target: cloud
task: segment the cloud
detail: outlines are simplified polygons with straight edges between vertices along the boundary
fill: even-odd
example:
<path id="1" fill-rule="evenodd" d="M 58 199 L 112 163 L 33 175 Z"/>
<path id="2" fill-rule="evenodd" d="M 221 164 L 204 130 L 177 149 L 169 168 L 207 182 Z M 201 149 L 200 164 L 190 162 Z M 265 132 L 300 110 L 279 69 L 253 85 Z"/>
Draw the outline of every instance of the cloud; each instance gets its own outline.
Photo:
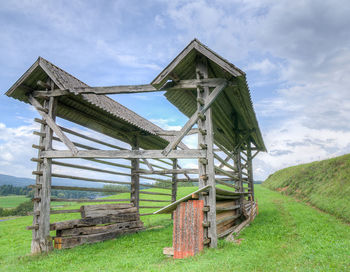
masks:
<path id="1" fill-rule="evenodd" d="M 275 170 L 291 165 L 334 156 L 349 152 L 350 110 L 350 78 L 348 74 L 350 70 L 350 4 L 346 0 L 332 1 L 292 1 L 212 0 L 196 0 L 190 1 L 174 0 L 150 2 L 119 1 L 96 6 L 93 2 L 79 1 L 69 2 L 15 1 L 7 2 L 2 5 L 2 18 L 19 18 L 15 20 L 2 20 L 0 28 L 1 51 L 7 53 L 0 56 L 0 61 L 8 65 L 0 78 L 15 78 L 20 64 L 26 65 L 37 55 L 42 54 L 52 60 L 61 60 L 57 64 L 71 68 L 72 73 L 94 85 L 104 85 L 139 82 L 148 82 L 191 40 L 196 37 L 223 56 L 246 71 L 260 125 L 269 153 L 258 155 L 255 164 L 255 176 L 261 180 Z M 164 129 L 180 129 L 177 118 L 164 113 L 164 118 L 153 118 L 150 110 L 149 118 Z M 15 158 L 16 153 L 9 150 L 5 143 L 12 141 L 9 137 L 1 142 L 5 162 Z M 184 139 L 186 144 L 196 147 L 196 136 Z M 14 135 L 21 132 L 19 128 L 11 133 L 9 126 L 4 127 L 5 135 Z M 147 99 L 140 95 L 138 100 Z M 82 9 L 85 16 L 79 16 Z"/>
<path id="2" fill-rule="evenodd" d="M 0 172 L 3 174 L 19 176 L 23 176 L 30 177 L 31 173 L 34 169 L 35 165 L 34 163 L 30 162 L 30 158 L 35 157 L 37 152 L 35 149 L 31 148 L 32 144 L 38 141 L 38 137 L 33 135 L 33 130 L 38 130 L 39 126 L 33 123 L 32 124 L 16 127 L 11 128 L 0 122 Z"/>

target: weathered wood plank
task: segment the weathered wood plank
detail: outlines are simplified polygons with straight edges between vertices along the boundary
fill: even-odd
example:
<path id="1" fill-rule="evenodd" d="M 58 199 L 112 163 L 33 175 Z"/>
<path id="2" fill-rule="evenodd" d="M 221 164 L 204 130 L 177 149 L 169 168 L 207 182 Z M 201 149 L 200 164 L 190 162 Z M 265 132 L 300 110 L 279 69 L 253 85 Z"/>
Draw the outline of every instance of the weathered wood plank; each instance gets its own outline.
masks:
<path id="1" fill-rule="evenodd" d="M 133 212 L 129 212 L 127 213 L 124 211 L 119 214 L 109 215 L 110 216 L 94 217 L 86 218 L 56 222 L 52 224 L 50 224 L 50 230 L 56 230 L 69 229 L 81 227 L 96 226 L 96 225 L 105 224 L 119 223 L 139 220 L 139 216 L 135 210 L 138 210 L 134 207 L 132 208 Z"/>
<path id="2" fill-rule="evenodd" d="M 85 187 L 67 186 L 51 186 L 52 189 L 63 190 L 83 191 L 103 192 L 110 192 L 119 193 L 130 192 L 130 190 L 120 189 L 101 188 L 93 188 Z"/>
<path id="3" fill-rule="evenodd" d="M 95 234 L 69 237 L 56 237 L 54 238 L 55 244 L 55 248 L 58 249 L 71 248 L 80 245 L 88 243 L 94 243 L 113 239 L 119 236 L 124 235 L 130 233 L 134 233 L 143 230 L 143 228 L 134 228 L 132 229 L 126 229 L 107 232 Z"/>
<path id="4" fill-rule="evenodd" d="M 80 210 L 82 219 L 83 218 L 92 217 L 98 217 L 111 215 L 115 214 L 119 214 L 122 212 L 132 212 L 136 209 L 130 209 L 135 206 L 134 205 L 133 203 L 119 203 L 115 204 L 107 204 L 91 205 L 87 205 L 81 206 Z"/>
<path id="5" fill-rule="evenodd" d="M 129 201 L 131 199 L 71 199 L 59 198 L 55 198 L 51 197 L 51 202 L 78 202 L 76 203 L 85 202 L 119 202 Z"/>
<path id="6" fill-rule="evenodd" d="M 168 169 L 166 170 L 156 170 L 152 171 L 144 170 L 139 170 L 138 173 L 143 174 L 153 175 L 168 174 L 198 174 L 198 169 Z"/>
<path id="7" fill-rule="evenodd" d="M 133 221 L 108 225 L 102 226 L 98 226 L 84 227 L 68 229 L 60 230 L 57 231 L 57 237 L 73 236 L 86 235 L 102 233 L 113 231 L 118 231 L 126 229 L 141 228 L 143 227 L 143 222 L 140 220 L 136 221 Z"/>
<path id="8" fill-rule="evenodd" d="M 167 155 L 162 154 L 162 150 L 80 150 L 74 154 L 70 151 L 63 150 L 57 151 L 43 151 L 41 154 L 41 158 L 103 158 L 126 159 L 140 159 L 145 158 L 149 159 L 162 158 L 176 158 L 180 159 L 193 158 L 205 158 L 206 154 L 205 150 L 197 150 L 194 149 L 190 150 L 173 150 Z"/>

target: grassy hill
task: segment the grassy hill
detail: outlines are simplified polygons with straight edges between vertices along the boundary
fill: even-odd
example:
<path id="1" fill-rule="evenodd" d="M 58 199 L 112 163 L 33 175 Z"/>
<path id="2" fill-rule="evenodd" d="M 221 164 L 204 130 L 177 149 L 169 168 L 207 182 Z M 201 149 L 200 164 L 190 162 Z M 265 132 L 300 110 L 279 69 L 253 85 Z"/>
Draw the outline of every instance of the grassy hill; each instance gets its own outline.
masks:
<path id="1" fill-rule="evenodd" d="M 280 170 L 269 176 L 267 180 L 262 185 L 268 188 L 279 191 L 284 194 L 291 195 L 320 209 L 336 216 L 350 222 L 350 154 L 334 158 L 291 167 Z"/>
<path id="2" fill-rule="evenodd" d="M 50 254 L 39 256 L 29 256 L 31 239 L 31 231 L 25 230 L 25 226 L 31 225 L 32 216 L 25 216 L 2 222 L 0 217 L 0 263 L 1 271 L 109 271 L 239 271 L 350 271 L 350 227 L 329 214 L 323 213 L 291 198 L 257 185 L 256 194 L 259 204 L 259 214 L 254 221 L 240 235 L 240 243 L 232 243 L 220 240 L 217 249 L 205 250 L 197 256 L 181 260 L 175 260 L 165 257 L 162 253 L 162 248 L 172 246 L 172 222 L 169 215 L 149 216 L 141 217 L 148 229 L 142 232 L 99 243 L 81 246 L 66 250 L 55 250 Z M 51 216 L 52 222 L 76 218 L 78 214 L 64 214 Z M 190 193 L 194 188 L 183 188 L 179 187 L 179 197 Z M 128 195 L 117 195 L 123 198 Z M 74 203 L 70 208 L 76 208 Z M 145 202 L 141 205 L 150 205 Z"/>

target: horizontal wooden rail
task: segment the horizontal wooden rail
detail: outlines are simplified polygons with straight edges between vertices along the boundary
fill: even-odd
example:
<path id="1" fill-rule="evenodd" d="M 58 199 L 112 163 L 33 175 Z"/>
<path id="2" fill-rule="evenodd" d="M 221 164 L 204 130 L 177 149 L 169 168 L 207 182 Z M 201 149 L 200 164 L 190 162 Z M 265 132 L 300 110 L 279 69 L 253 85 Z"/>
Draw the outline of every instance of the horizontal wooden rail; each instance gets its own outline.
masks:
<path id="1" fill-rule="evenodd" d="M 216 221 L 216 223 L 217 225 L 223 223 L 227 221 L 236 219 L 242 215 L 238 214 L 237 215 L 231 216 L 226 217 Z"/>
<path id="2" fill-rule="evenodd" d="M 53 177 L 70 179 L 81 180 L 92 182 L 107 183 L 112 184 L 125 185 L 129 185 L 132 183 L 130 182 L 116 181 L 100 179 L 91 178 L 75 176 L 65 175 L 56 173 L 52 173 L 51 176 Z M 171 189 L 169 188 L 165 188 L 160 186 L 152 185 L 153 184 L 140 183 L 140 186 L 150 187 L 154 188 L 165 189 Z"/>
<path id="3" fill-rule="evenodd" d="M 232 205 L 234 206 L 226 207 L 216 207 L 216 211 L 226 211 L 235 210 L 240 208 L 240 205 Z"/>
<path id="4" fill-rule="evenodd" d="M 216 198 L 219 199 L 233 200 L 241 198 L 238 196 L 234 196 L 224 195 L 216 194 Z"/>
<path id="5" fill-rule="evenodd" d="M 93 171 L 105 173 L 117 175 L 127 176 L 131 176 L 131 174 L 122 172 L 118 172 L 109 170 L 102 169 L 93 167 L 80 165 L 76 164 L 66 163 L 56 161 L 52 161 L 52 164 L 61 166 L 66 167 L 80 169 Z"/>
<path id="6" fill-rule="evenodd" d="M 238 177 L 232 173 L 229 172 L 222 169 L 218 167 L 213 167 L 215 168 L 215 172 L 222 174 L 226 176 L 228 176 L 234 179 L 237 179 Z"/>
<path id="7" fill-rule="evenodd" d="M 164 207 L 165 206 L 139 206 L 139 208 L 145 208 L 146 209 L 151 208 L 160 209 Z"/>
<path id="8" fill-rule="evenodd" d="M 152 202 L 165 202 L 169 203 L 172 201 L 168 200 L 162 200 L 148 199 L 139 199 L 139 201 Z"/>
<path id="9" fill-rule="evenodd" d="M 72 199 L 56 198 L 52 198 L 51 196 L 51 202 L 75 202 L 79 203 L 84 202 L 93 202 L 91 203 L 98 202 L 119 202 L 130 201 L 130 199 Z"/>
<path id="10" fill-rule="evenodd" d="M 151 175 L 171 174 L 198 174 L 198 169 L 168 169 L 166 170 L 152 170 L 154 171 L 148 170 L 141 170 L 135 172 L 137 173 Z"/>
<path id="11" fill-rule="evenodd" d="M 168 153 L 168 155 L 164 155 L 161 150 L 78 150 L 75 154 L 68 150 L 42 151 L 40 155 L 41 158 L 99 158 L 122 159 L 140 159 L 144 158 L 148 159 L 161 158 L 177 158 L 182 159 L 201 158 L 205 158 L 206 154 L 205 150 L 192 149 L 190 150 L 173 150 Z"/>
<path id="12" fill-rule="evenodd" d="M 232 188 L 236 189 L 235 185 L 222 181 L 218 179 L 215 179 L 216 183 L 226 186 Z"/>
<path id="13" fill-rule="evenodd" d="M 65 186 L 51 186 L 51 189 L 62 190 L 66 190 L 83 191 L 101 192 L 122 193 L 130 193 L 130 190 L 121 190 L 105 188 L 95 188 L 83 187 Z M 34 187 L 36 186 L 35 184 Z"/>
<path id="14" fill-rule="evenodd" d="M 50 210 L 50 214 L 59 214 L 74 213 L 79 213 L 82 211 L 79 209 L 72 209 L 68 210 Z"/>
<path id="15" fill-rule="evenodd" d="M 140 194 L 144 194 L 157 195 L 161 195 L 172 196 L 172 194 L 170 194 L 158 192 L 143 191 L 139 191 Z"/>

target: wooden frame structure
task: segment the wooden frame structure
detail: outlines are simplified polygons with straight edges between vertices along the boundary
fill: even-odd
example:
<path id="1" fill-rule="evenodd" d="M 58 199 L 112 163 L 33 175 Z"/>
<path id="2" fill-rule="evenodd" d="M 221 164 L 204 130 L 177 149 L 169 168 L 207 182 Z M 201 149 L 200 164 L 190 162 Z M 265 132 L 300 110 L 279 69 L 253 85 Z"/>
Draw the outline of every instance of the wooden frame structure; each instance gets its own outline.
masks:
<path id="1" fill-rule="evenodd" d="M 247 199 L 254 201 L 254 191 L 252 161 L 259 151 L 266 151 L 252 105 L 244 73 L 195 39 L 148 85 L 97 87 L 90 87 L 46 60 L 40 57 L 20 79 L 10 88 L 6 95 L 30 104 L 37 110 L 42 119 L 35 119 L 41 126 L 40 131 L 33 133 L 39 136 L 39 144 L 32 146 L 38 149 L 38 157 L 33 159 L 37 163 L 35 190 L 33 224 L 29 229 L 33 230 L 32 253 L 46 252 L 52 249 L 52 239 L 50 235 L 50 213 L 60 213 L 50 209 L 50 201 L 70 201 L 51 197 L 51 189 L 94 191 L 107 191 L 102 188 L 90 188 L 71 186 L 56 186 L 51 183 L 52 177 L 73 179 L 112 184 L 127 184 L 130 188 L 130 201 L 139 210 L 139 202 L 144 194 L 170 196 L 169 202 L 176 202 L 177 184 L 181 182 L 198 182 L 199 189 L 206 187 L 206 191 L 199 194 L 199 198 L 204 201 L 204 239 L 212 247 L 216 247 L 218 237 L 222 237 L 217 232 L 216 203 L 217 199 L 234 200 L 239 204 L 227 209 L 239 211 L 239 215 L 243 214 L 242 206 Z M 163 91 L 168 100 L 190 119 L 179 131 L 166 131 L 121 105 L 105 95 L 128 93 L 152 92 Z M 129 182 L 83 177 L 52 172 L 52 165 L 128 177 Z M 127 144 L 129 148 L 95 138 L 57 124 L 57 117 L 90 129 Z M 127 173 L 122 171 L 107 170 L 99 167 L 65 162 L 61 159 L 78 159 L 99 165 L 105 165 L 131 171 Z M 189 149 L 182 141 L 184 137 L 192 134 L 198 134 L 198 149 Z M 181 159 L 198 159 L 198 169 L 186 169 L 179 166 Z M 140 186 L 153 188 L 158 186 L 148 181 L 156 181 L 172 193 L 153 192 L 140 190 Z M 104 146 L 104 150 L 72 140 L 73 137 Z M 65 146 L 59 150 L 53 148 L 53 142 L 60 142 Z M 109 160 L 120 159 L 130 161 L 129 165 Z M 71 200 L 77 202 L 96 202 L 93 200 Z M 110 202 L 124 201 L 127 199 L 114 199 Z M 153 199 L 159 202 L 165 201 Z"/>

